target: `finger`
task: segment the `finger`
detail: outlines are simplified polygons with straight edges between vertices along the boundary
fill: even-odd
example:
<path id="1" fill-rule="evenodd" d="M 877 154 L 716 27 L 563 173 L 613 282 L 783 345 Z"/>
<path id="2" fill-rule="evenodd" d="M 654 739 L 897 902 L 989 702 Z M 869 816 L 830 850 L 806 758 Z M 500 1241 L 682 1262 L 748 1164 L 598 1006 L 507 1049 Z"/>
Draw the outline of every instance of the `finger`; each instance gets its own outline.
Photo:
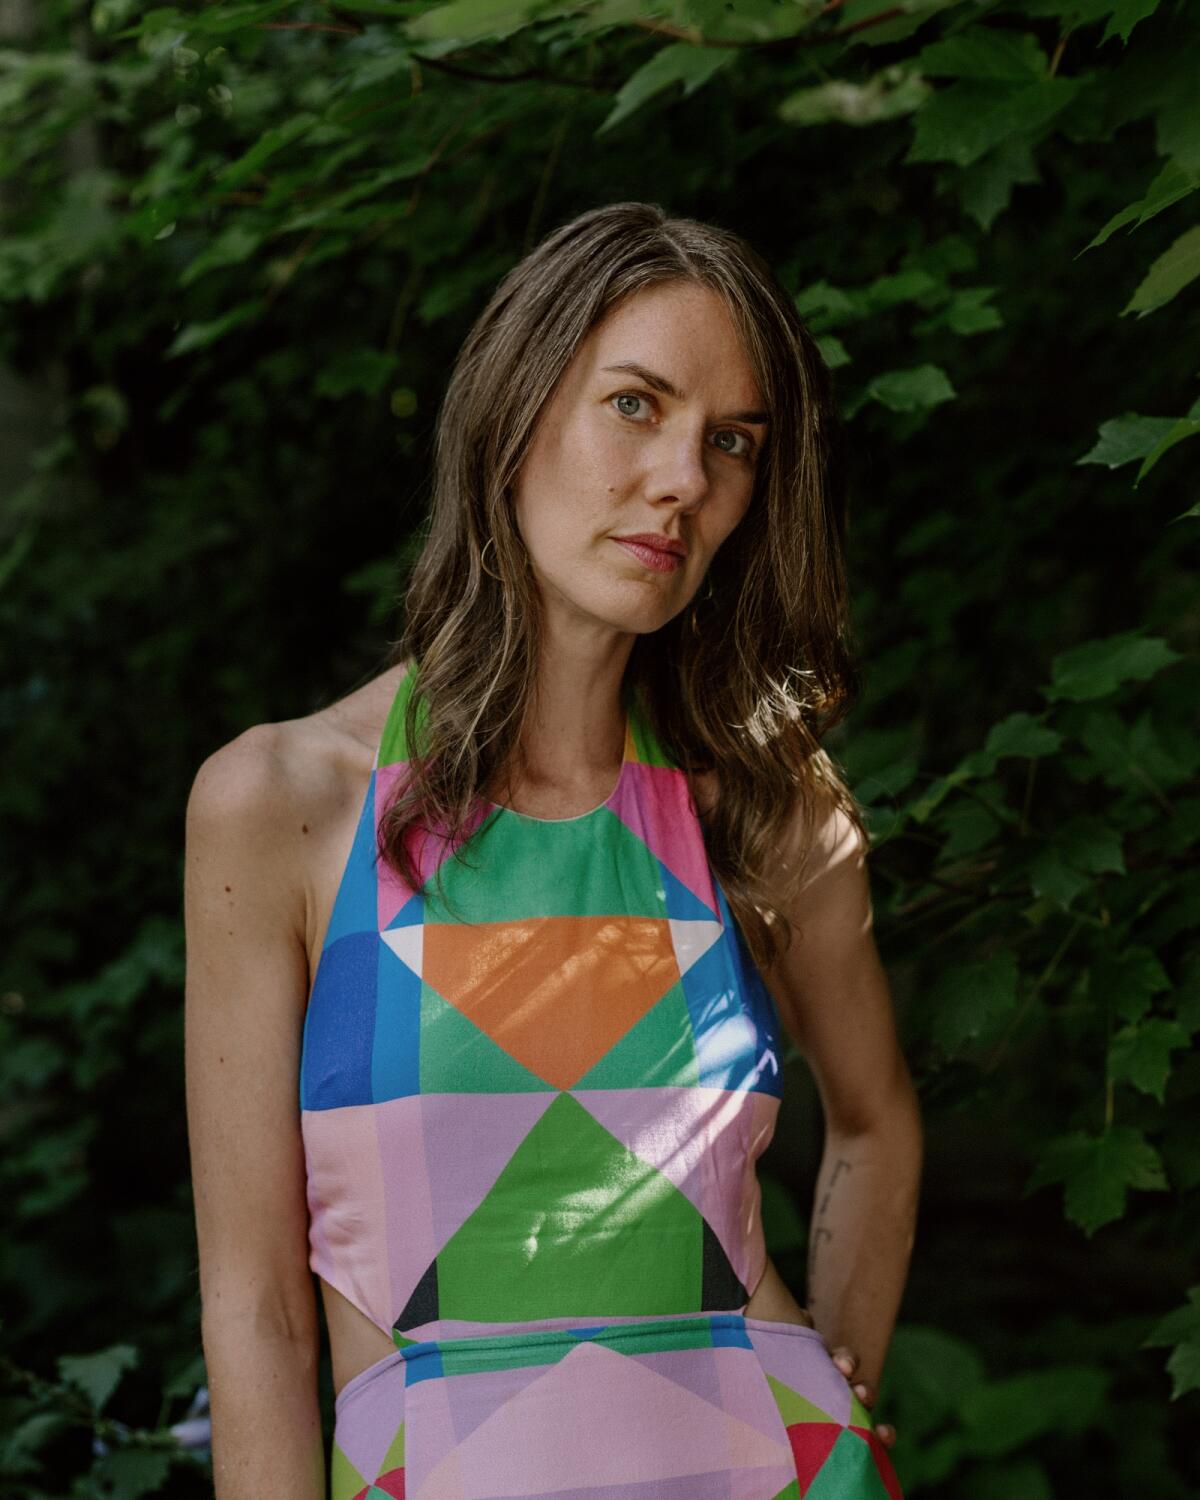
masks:
<path id="1" fill-rule="evenodd" d="M 864 1406 L 870 1408 L 874 1403 L 875 1397 L 873 1392 L 867 1384 L 863 1383 L 858 1383 L 853 1386 L 854 1392 Z"/>
<path id="2" fill-rule="evenodd" d="M 858 1362 L 857 1356 L 846 1346 L 839 1346 L 832 1351 L 832 1356 L 835 1362 L 847 1377 L 852 1373 Z"/>
<path id="3" fill-rule="evenodd" d="M 895 1429 L 889 1424 L 878 1424 L 875 1428 L 876 1433 L 885 1446 L 889 1448 L 893 1446 L 896 1440 L 896 1436 Z"/>

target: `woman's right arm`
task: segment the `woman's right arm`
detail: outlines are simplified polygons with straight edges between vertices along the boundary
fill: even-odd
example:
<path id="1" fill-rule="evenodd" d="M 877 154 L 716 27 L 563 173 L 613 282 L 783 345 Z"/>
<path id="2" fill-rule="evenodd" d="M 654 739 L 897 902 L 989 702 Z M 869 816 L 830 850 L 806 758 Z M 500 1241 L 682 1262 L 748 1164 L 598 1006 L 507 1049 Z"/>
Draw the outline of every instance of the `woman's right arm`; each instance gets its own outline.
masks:
<path id="1" fill-rule="evenodd" d="M 299 1117 L 299 1062 L 308 981 L 299 804 L 286 727 L 261 724 L 211 754 L 196 775 L 187 806 L 184 896 L 187 960 L 185 1003 L 186 1104 L 198 1245 L 202 1337 L 211 1406 L 216 1500 L 257 1500 L 268 1493 L 294 1500 L 324 1500 L 325 1466 L 317 1389 L 319 1335 L 314 1284 L 308 1263 L 305 1169 Z"/>

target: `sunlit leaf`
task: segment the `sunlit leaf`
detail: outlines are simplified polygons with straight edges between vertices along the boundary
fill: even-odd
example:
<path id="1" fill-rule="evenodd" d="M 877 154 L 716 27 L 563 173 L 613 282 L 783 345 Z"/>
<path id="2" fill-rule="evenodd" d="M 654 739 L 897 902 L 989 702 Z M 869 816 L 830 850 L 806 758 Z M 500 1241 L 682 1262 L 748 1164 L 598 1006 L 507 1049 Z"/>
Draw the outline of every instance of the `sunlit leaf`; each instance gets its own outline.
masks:
<path id="1" fill-rule="evenodd" d="M 896 66 L 885 69 L 863 84 L 838 79 L 795 91 L 786 96 L 778 106 L 779 118 L 789 125 L 808 126 L 834 121 L 844 124 L 863 126 L 896 118 L 917 110 L 932 92 L 931 86 L 918 74 L 907 68 Z"/>

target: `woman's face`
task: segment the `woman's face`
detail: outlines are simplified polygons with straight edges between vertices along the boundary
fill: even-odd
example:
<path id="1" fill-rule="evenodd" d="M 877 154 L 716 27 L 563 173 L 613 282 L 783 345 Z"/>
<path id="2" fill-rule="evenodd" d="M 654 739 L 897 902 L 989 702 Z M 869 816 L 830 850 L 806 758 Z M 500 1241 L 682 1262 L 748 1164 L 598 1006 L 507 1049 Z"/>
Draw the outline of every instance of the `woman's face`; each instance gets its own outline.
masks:
<path id="1" fill-rule="evenodd" d="M 604 627 L 621 632 L 654 632 L 685 607 L 695 594 L 714 556 L 748 509 L 767 429 L 760 392 L 728 311 L 718 294 L 692 283 L 674 282 L 629 295 L 586 336 L 542 415 L 517 480 L 515 502 L 517 524 L 542 592 L 550 628 Z M 686 551 L 672 567 L 661 551 L 641 555 L 614 539 L 642 533 L 679 543 Z"/>

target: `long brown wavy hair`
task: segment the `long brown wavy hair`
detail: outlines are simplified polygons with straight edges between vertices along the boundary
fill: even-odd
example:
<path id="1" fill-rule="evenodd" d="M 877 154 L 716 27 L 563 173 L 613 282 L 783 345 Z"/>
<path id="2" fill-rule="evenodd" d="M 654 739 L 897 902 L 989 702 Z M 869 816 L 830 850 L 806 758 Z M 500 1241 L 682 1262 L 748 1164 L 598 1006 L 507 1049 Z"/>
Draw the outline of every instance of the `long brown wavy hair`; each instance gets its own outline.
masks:
<path id="1" fill-rule="evenodd" d="M 827 368 L 788 294 L 757 252 L 733 232 L 640 202 L 622 202 L 588 210 L 552 232 L 504 276 L 464 340 L 435 427 L 432 497 L 427 531 L 404 594 L 401 634 L 390 659 L 418 664 L 405 719 L 410 768 L 380 824 L 379 852 L 415 890 L 422 885 L 409 837 L 419 826 L 447 840 L 461 859 L 483 790 L 520 760 L 520 735 L 538 678 L 541 599 L 513 513 L 512 489 L 542 412 L 587 333 L 623 298 L 663 283 L 689 281 L 718 292 L 734 320 L 772 420 L 750 506 L 714 559 L 694 603 L 652 634 L 635 637 L 623 687 L 635 690 L 665 751 L 690 778 L 713 771 L 720 795 L 702 821 L 706 851 L 754 960 L 766 967 L 793 935 L 782 907 L 804 872 L 804 863 L 783 873 L 776 840 L 798 813 L 807 850 L 819 806 L 840 805 L 866 837 L 860 809 L 821 741 L 860 695 L 860 677 L 847 643 L 844 435 Z M 481 551 L 493 539 L 488 568 L 481 567 Z"/>

